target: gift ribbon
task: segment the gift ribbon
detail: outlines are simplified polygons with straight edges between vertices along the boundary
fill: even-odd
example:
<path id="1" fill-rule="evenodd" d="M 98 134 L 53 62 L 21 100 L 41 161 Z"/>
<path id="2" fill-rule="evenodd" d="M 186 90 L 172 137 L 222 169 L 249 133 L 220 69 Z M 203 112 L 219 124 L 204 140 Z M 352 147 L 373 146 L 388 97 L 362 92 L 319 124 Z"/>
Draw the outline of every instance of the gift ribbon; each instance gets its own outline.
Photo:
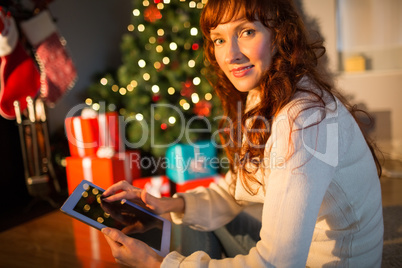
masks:
<path id="1" fill-rule="evenodd" d="M 110 130 L 109 134 L 108 131 L 109 128 L 105 113 L 101 113 L 98 117 L 99 128 L 99 132 L 102 144 L 102 146 L 107 147 L 114 147 L 110 132 L 114 130 Z"/>
<path id="2" fill-rule="evenodd" d="M 124 168 L 125 180 L 131 184 L 133 179 L 130 165 L 130 159 L 128 158 L 126 153 L 122 152 L 123 153 L 117 153 L 117 155 L 118 159 L 124 161 Z"/>
<path id="3" fill-rule="evenodd" d="M 89 181 L 91 182 L 93 181 L 92 166 L 92 159 L 88 157 L 84 157 L 82 160 L 83 172 L 84 179 Z"/>
<path id="4" fill-rule="evenodd" d="M 83 138 L 82 132 L 81 119 L 77 117 L 73 119 L 74 136 L 75 138 L 76 146 L 78 154 L 80 157 L 84 157 L 85 156 L 85 152 Z"/>
<path id="5" fill-rule="evenodd" d="M 144 187 L 147 191 L 147 192 L 156 197 L 161 197 L 162 195 L 169 194 L 170 192 L 170 186 L 169 182 L 164 180 L 165 176 L 154 176 L 156 177 L 152 177 L 149 182 L 146 183 Z"/>
<path id="6" fill-rule="evenodd" d="M 121 151 L 122 145 L 118 136 L 116 136 L 120 133 L 120 129 L 116 129 L 116 127 L 119 128 L 118 122 L 117 125 L 115 121 L 119 119 L 115 116 L 109 116 L 108 117 L 106 113 L 101 113 L 98 117 L 99 131 L 102 144 L 103 147 L 108 147 L 113 148 L 117 151 Z"/>

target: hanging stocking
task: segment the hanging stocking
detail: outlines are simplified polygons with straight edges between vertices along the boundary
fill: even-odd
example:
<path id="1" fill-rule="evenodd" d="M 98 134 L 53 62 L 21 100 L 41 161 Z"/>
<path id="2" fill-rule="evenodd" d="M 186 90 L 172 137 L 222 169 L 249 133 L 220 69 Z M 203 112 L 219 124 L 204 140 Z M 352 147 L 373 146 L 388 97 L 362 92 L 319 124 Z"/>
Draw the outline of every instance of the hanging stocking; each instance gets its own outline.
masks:
<path id="1" fill-rule="evenodd" d="M 29 41 L 36 51 L 36 58 L 41 70 L 41 95 L 46 101 L 48 105 L 52 105 L 62 97 L 64 93 L 74 85 L 77 75 L 77 73 L 69 54 L 66 49 L 65 44 L 66 42 L 59 34 L 51 16 L 46 9 L 31 19 L 21 23 L 21 27 Z"/>
<path id="2" fill-rule="evenodd" d="M 40 88 L 40 74 L 33 59 L 28 55 L 23 46 L 19 40 L 18 31 L 13 17 L 9 14 L 5 15 L 1 9 L 0 12 L 0 20 L 2 28 L 0 36 L 0 83 L 1 87 L 0 96 L 0 115 L 7 119 L 15 119 L 14 101 L 19 100 L 21 110 L 24 110 L 27 106 L 26 98 L 29 96 L 34 97 L 38 92 Z"/>

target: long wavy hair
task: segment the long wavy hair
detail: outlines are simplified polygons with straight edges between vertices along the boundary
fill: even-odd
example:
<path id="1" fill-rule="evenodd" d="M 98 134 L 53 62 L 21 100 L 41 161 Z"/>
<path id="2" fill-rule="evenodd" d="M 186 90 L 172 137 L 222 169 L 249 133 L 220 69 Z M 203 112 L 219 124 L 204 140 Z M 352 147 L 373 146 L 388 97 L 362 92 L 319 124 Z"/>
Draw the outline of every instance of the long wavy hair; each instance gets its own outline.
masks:
<path id="1" fill-rule="evenodd" d="M 202 13 L 200 23 L 204 38 L 204 56 L 209 70 L 207 77 L 221 101 L 224 112 L 224 118 L 220 123 L 220 138 L 230 162 L 230 166 L 233 176 L 240 172 L 240 180 L 247 191 L 255 195 L 262 184 L 247 167 L 247 162 L 258 166 L 262 163 L 257 159 L 263 159 L 265 144 L 272 133 L 265 131 L 246 131 L 245 127 L 250 118 L 263 118 L 267 120 L 253 120 L 246 126 L 252 129 L 267 129 L 266 121 L 272 126 L 272 120 L 285 105 L 289 103 L 297 91 L 304 91 L 315 96 L 315 100 L 307 109 L 315 107 L 325 108 L 325 103 L 323 96 L 329 94 L 335 101 L 335 96 L 342 101 L 356 119 L 355 110 L 334 88 L 331 77 L 324 68 L 319 68 L 319 60 L 325 53 L 325 48 L 322 40 L 310 41 L 308 33 L 300 16 L 292 0 L 209 0 Z M 247 93 L 238 91 L 229 80 L 219 66 L 214 53 L 214 44 L 210 37 L 210 31 L 222 23 L 226 23 L 240 16 L 252 22 L 258 20 L 272 32 L 272 51 L 266 51 L 272 54 L 272 63 L 264 75 L 260 83 L 260 102 L 258 106 L 245 112 Z M 300 87 L 299 81 L 306 75 L 320 93 L 314 93 Z M 381 174 L 381 167 L 375 154 L 373 145 L 366 139 L 376 162 L 379 175 Z M 246 143 L 241 142 L 243 137 L 247 139 Z M 249 146 L 254 144 L 263 146 Z M 240 111 L 242 116 L 238 117 Z"/>

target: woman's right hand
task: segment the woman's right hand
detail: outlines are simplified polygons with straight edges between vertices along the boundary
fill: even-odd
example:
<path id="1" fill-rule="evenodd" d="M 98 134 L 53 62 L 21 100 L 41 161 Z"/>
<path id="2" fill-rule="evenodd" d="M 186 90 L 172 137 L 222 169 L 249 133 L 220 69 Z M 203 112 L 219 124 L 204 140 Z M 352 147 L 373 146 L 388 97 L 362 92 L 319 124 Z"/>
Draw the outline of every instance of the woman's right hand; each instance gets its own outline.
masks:
<path id="1" fill-rule="evenodd" d="M 109 187 L 102 195 L 103 196 L 102 200 L 108 202 L 119 201 L 117 200 L 125 199 L 137 204 L 139 203 L 144 205 L 148 208 L 154 211 L 158 215 L 170 212 L 184 212 L 184 200 L 181 198 L 171 198 L 167 197 L 159 198 L 153 196 L 142 189 L 135 187 L 126 181 L 121 181 Z"/>

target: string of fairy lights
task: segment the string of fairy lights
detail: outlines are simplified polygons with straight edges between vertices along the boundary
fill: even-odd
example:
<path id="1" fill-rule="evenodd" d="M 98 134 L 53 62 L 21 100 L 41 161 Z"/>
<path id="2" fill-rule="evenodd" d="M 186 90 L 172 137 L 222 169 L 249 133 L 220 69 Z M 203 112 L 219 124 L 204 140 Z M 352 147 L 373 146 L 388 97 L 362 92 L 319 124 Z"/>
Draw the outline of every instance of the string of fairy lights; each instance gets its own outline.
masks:
<path id="1" fill-rule="evenodd" d="M 149 37 L 148 42 L 145 46 L 145 50 L 155 49 L 157 53 L 162 53 L 166 48 L 173 52 L 178 49 L 178 44 L 172 40 L 165 48 L 160 44 L 156 45 L 158 42 L 158 38 L 162 38 L 165 34 L 165 30 L 160 28 L 156 30 L 156 35 Z M 192 106 L 197 104 L 202 100 L 207 102 L 211 101 L 213 97 L 211 93 L 206 93 L 202 97 L 196 92 L 192 92 L 188 99 L 184 97 L 179 100 L 180 107 L 185 111 L 189 110 Z M 162 19 L 162 14 L 160 11 L 168 7 L 172 0 L 153 0 L 152 3 L 148 0 L 144 0 L 142 4 L 144 8 L 156 6 L 157 12 L 152 13 L 153 19 Z M 139 59 L 137 63 L 139 68 L 145 68 L 152 65 L 158 71 L 171 63 L 171 59 L 166 55 L 159 60 L 152 63 L 148 62 L 144 59 Z M 123 96 L 134 90 L 142 81 L 132 80 L 129 84 L 124 87 L 120 87 L 115 84 L 111 85 L 110 90 Z M 185 0 L 175 0 L 173 1 L 188 2 L 189 8 L 196 9 L 202 9 L 208 0 L 202 0 L 198 2 Z M 131 23 L 126 27 L 129 32 L 137 31 L 141 33 L 145 32 L 147 26 L 142 23 L 135 25 Z M 195 37 L 200 34 L 198 29 L 192 26 L 188 20 L 183 23 L 184 28 L 189 30 L 189 34 Z M 183 86 L 189 88 L 198 86 L 201 82 L 201 78 L 197 76 L 190 80 L 185 82 Z M 90 97 L 85 100 L 86 105 L 90 106 L 93 110 L 98 111 L 102 106 L 98 103 L 94 102 Z M 183 45 L 185 50 L 199 50 L 200 44 L 187 42 Z M 155 84 L 150 87 L 152 92 L 156 97 L 162 90 L 159 85 Z M 136 8 L 132 11 L 132 15 L 136 17 L 141 16 L 147 16 L 145 8 L 144 15 L 140 9 Z M 172 86 L 165 89 L 169 95 L 174 95 L 178 90 Z M 140 113 L 130 114 L 138 121 L 144 120 L 144 115 Z M 195 59 L 190 59 L 187 63 L 188 68 L 193 68 L 197 65 Z M 143 81 L 147 82 L 151 80 L 151 75 L 146 71 L 142 76 Z M 104 77 L 98 81 L 103 87 L 109 84 L 108 78 Z M 174 125 L 177 120 L 173 115 L 166 120 L 169 125 Z M 172 33 L 179 32 L 178 26 L 172 26 Z M 160 128 L 167 129 L 167 123 L 162 123 Z M 112 103 L 107 109 L 112 110 L 116 108 Z M 209 113 L 209 106 L 204 108 L 205 114 Z M 119 111 L 120 114 L 125 114 L 125 109 L 121 108 Z M 205 71 L 201 69 L 201 75 Z M 157 113 L 155 116 L 160 117 Z"/>

